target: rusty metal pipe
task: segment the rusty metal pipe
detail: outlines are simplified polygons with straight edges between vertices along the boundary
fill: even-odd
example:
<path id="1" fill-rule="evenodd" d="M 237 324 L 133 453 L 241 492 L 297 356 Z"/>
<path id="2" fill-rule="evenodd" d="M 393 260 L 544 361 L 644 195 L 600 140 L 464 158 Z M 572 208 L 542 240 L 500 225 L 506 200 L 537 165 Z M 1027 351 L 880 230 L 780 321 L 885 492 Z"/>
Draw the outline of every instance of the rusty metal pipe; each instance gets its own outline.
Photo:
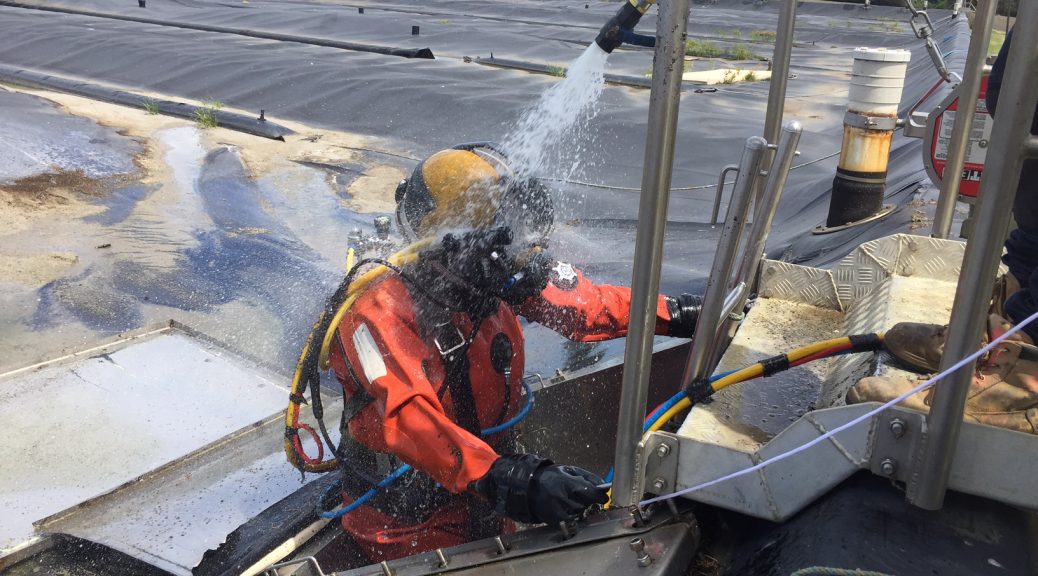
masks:
<path id="1" fill-rule="evenodd" d="M 858 48 L 855 53 L 848 107 L 844 120 L 844 137 L 826 225 L 832 227 L 848 225 L 874 216 L 882 210 L 889 154 L 910 53 L 906 50 Z"/>

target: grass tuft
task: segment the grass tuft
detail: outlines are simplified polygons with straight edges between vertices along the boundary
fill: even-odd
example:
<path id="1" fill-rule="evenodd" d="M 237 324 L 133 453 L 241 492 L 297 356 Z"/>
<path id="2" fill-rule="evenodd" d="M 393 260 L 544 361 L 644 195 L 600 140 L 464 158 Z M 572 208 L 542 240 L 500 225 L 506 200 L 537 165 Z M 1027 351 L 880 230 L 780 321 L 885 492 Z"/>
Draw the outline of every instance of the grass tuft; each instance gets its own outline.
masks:
<path id="1" fill-rule="evenodd" d="M 706 41 L 700 41 L 693 39 L 687 39 L 685 47 L 685 51 L 686 55 L 699 57 L 714 58 L 722 56 L 724 53 L 722 49 L 713 43 Z"/>
<path id="2" fill-rule="evenodd" d="M 736 44 L 732 46 L 729 54 L 733 59 L 740 60 L 747 60 L 758 59 L 758 56 L 744 44 Z"/>
<path id="3" fill-rule="evenodd" d="M 144 101 L 143 108 L 146 113 L 150 115 L 158 115 L 159 111 L 158 104 L 149 99 Z"/>
<path id="4" fill-rule="evenodd" d="M 775 41 L 777 37 L 777 33 L 774 31 L 758 30 L 750 32 L 749 39 L 757 41 L 769 41 L 767 42 Z"/>
<path id="5" fill-rule="evenodd" d="M 195 110 L 194 114 L 196 123 L 200 128 L 205 129 L 214 128 L 218 126 L 218 121 L 215 113 L 225 105 L 219 101 L 211 101 L 205 103 L 200 107 Z"/>
<path id="6" fill-rule="evenodd" d="M 547 74 L 558 77 L 565 77 L 567 70 L 565 67 L 561 66 L 549 65 L 547 68 Z"/>

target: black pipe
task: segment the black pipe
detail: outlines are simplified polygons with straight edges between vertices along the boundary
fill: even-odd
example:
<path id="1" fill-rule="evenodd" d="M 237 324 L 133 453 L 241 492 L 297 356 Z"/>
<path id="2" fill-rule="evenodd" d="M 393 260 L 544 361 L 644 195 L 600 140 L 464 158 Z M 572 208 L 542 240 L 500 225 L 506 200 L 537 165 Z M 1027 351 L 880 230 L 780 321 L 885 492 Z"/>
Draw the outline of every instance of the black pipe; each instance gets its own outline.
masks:
<path id="1" fill-rule="evenodd" d="M 297 43 L 355 51 L 367 52 L 408 58 L 435 59 L 430 48 L 399 48 L 340 41 L 322 38 L 284 34 L 239 28 L 171 21 L 166 21 L 150 18 L 53 6 L 27 4 L 12 0 L 0 0 L 0 5 L 15 8 L 29 9 L 140 23 L 208 32 L 231 34 L 256 38 Z"/>
<path id="2" fill-rule="evenodd" d="M 490 57 L 489 58 L 477 57 L 471 61 L 480 64 L 495 67 L 521 70 L 557 76 L 563 68 L 537 63 Z M 608 74 L 603 75 L 604 81 L 610 84 L 641 88 L 651 88 L 651 79 L 635 76 Z"/>
<path id="3" fill-rule="evenodd" d="M 842 226 L 868 218 L 880 213 L 883 209 L 883 202 L 887 172 L 860 172 L 837 168 L 837 173 L 834 179 L 826 227 L 833 227 Z"/>
<path id="4" fill-rule="evenodd" d="M 0 65 L 0 81 L 33 88 L 57 91 L 121 105 L 142 109 L 152 109 L 163 114 L 195 121 L 198 111 L 203 111 L 214 118 L 218 126 L 272 139 L 284 141 L 284 135 L 293 134 L 292 130 L 263 118 L 258 118 L 232 112 L 166 100 L 156 99 L 105 86 L 39 72 Z"/>

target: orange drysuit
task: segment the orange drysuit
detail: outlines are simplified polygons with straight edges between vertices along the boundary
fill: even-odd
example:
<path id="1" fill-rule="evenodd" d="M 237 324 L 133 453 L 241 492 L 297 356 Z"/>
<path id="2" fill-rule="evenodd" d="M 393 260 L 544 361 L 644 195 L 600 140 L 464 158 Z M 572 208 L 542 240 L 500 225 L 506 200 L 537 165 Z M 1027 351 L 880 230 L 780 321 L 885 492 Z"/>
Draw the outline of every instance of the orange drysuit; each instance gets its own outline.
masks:
<path id="1" fill-rule="evenodd" d="M 445 352 L 472 335 L 473 322 L 467 313 L 435 311 L 432 319 L 422 317 L 430 302 L 396 274 L 387 274 L 359 296 L 337 329 L 337 338 L 331 350 L 331 363 L 348 401 L 358 394 L 357 383 L 364 389 L 358 393 L 371 399 L 348 420 L 348 434 L 368 462 L 345 461 L 344 500 L 348 504 L 379 480 L 392 466 L 374 464 L 374 454 L 390 454 L 428 476 L 412 473 L 342 519 L 343 526 L 374 563 L 501 533 L 502 522 L 478 496 L 465 493 L 470 483 L 486 475 L 508 433 L 483 438 L 459 425 L 451 388 L 445 384 Z M 557 263 L 544 290 L 514 309 L 502 301 L 481 323 L 467 350 L 471 399 L 479 429 L 490 428 L 514 416 L 522 406 L 521 385 L 524 365 L 523 336 L 517 314 L 551 328 L 571 340 L 590 342 L 626 336 L 629 318 L 630 289 L 593 283 L 567 264 Z M 492 367 L 491 350 L 494 339 L 508 338 L 512 351 L 509 377 Z M 666 334 L 670 315 L 662 295 L 657 304 L 656 334 Z"/>

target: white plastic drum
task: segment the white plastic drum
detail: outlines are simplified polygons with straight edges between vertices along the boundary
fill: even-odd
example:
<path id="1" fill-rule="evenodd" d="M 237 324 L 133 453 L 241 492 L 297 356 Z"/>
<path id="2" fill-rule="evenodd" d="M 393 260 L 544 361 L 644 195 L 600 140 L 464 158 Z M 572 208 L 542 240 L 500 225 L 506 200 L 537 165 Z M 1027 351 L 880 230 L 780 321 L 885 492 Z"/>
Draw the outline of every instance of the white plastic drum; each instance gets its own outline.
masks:
<path id="1" fill-rule="evenodd" d="M 911 57 L 910 51 L 901 49 L 869 48 L 860 47 L 854 50 L 854 56 L 848 106 L 849 111 L 866 115 L 887 116 L 895 115 L 901 99 L 908 62 Z"/>

